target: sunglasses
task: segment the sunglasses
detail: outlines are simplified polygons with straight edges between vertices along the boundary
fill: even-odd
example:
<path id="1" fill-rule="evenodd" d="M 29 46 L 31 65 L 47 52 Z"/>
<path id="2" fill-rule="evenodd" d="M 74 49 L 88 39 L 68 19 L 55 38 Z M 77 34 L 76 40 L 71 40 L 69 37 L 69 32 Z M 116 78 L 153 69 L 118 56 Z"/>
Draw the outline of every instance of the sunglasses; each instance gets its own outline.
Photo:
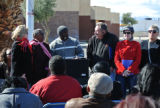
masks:
<path id="1" fill-rule="evenodd" d="M 131 34 L 131 32 L 123 32 L 123 34 Z"/>
<path id="2" fill-rule="evenodd" d="M 149 33 L 157 33 L 157 31 L 155 30 L 148 30 Z"/>

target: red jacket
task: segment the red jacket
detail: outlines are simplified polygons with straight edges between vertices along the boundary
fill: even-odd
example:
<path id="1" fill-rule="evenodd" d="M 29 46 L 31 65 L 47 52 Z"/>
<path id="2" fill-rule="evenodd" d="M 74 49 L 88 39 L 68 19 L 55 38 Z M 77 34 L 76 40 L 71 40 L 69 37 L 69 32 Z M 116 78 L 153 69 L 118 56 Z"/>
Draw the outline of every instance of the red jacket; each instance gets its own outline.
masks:
<path id="1" fill-rule="evenodd" d="M 39 81 L 31 87 L 30 92 L 34 94 L 39 96 L 43 103 L 44 104 L 48 103 L 49 102 L 65 102 L 70 99 L 72 98 L 81 97 L 82 97 L 82 93 L 80 83 L 79 85 L 78 81 L 73 78 L 69 76 L 63 75 L 54 75 L 50 76 L 46 78 Z"/>
<path id="2" fill-rule="evenodd" d="M 131 71 L 132 74 L 136 74 L 139 73 L 139 66 L 141 59 L 141 48 L 139 43 L 135 41 L 131 41 L 126 40 L 119 42 L 118 41 L 115 52 L 115 57 L 114 59 L 117 69 L 116 73 L 120 75 L 122 74 L 124 70 L 128 70 Z M 133 60 L 132 64 L 127 68 L 126 69 L 122 63 L 122 60 Z"/>

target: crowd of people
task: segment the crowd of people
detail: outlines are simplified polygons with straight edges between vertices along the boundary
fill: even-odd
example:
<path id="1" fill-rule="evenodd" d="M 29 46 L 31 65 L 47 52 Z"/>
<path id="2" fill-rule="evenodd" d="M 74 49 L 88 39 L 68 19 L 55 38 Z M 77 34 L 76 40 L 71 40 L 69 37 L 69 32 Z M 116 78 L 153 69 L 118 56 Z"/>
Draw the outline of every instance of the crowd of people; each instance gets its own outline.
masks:
<path id="1" fill-rule="evenodd" d="M 49 44 L 44 42 L 45 34 L 42 29 L 35 29 L 33 35 L 33 40 L 29 42 L 27 38 L 28 31 L 25 25 L 19 25 L 12 33 L 13 44 L 11 48 L 5 48 L 0 52 L 0 103 L 3 108 L 42 108 L 44 104 L 55 102 L 66 102 L 65 108 L 160 108 L 160 40 L 158 39 L 159 29 L 157 25 L 150 26 L 148 30 L 148 40 L 141 41 L 140 43 L 134 40 L 134 28 L 131 26 L 124 27 L 123 34 L 124 39 L 120 42 L 117 36 L 109 32 L 106 24 L 102 22 L 98 22 L 95 27 L 94 35 L 88 40 L 87 55 L 88 66 L 89 70 L 88 83 L 82 85 L 78 80 L 66 74 L 66 69 L 71 67 L 66 67 L 66 59 L 72 59 L 76 60 L 84 58 L 84 52 L 78 40 L 69 36 L 68 29 L 66 26 L 62 25 L 57 28 L 57 32 L 58 38 L 54 40 Z M 119 103 L 112 101 L 114 100 L 119 100 Z"/>

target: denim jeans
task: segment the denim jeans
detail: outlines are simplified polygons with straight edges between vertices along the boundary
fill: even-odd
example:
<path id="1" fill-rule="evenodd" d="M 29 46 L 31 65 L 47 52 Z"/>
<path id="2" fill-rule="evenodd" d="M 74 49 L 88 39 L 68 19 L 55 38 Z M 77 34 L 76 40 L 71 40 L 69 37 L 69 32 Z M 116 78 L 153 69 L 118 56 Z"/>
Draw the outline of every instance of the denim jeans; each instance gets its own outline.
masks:
<path id="1" fill-rule="evenodd" d="M 116 73 L 114 68 L 113 72 L 110 73 L 110 77 L 111 77 L 114 82 L 116 78 Z"/>
<path id="2" fill-rule="evenodd" d="M 123 75 L 116 75 L 116 80 L 120 82 L 121 84 L 122 89 L 123 93 L 123 97 L 127 96 L 126 95 L 126 90 L 129 89 L 129 91 L 130 91 L 132 87 L 136 85 L 137 79 L 137 75 L 133 75 L 126 77 L 121 76 Z"/>

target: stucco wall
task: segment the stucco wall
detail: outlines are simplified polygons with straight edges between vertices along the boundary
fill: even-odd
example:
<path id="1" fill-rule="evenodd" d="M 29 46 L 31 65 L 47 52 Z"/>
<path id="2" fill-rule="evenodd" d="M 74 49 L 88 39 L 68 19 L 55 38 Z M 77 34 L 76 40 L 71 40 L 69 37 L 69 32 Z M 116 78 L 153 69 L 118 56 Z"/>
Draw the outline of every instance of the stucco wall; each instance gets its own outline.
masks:
<path id="1" fill-rule="evenodd" d="M 90 16 L 91 11 L 90 13 L 91 10 L 90 9 L 90 0 L 79 0 L 79 15 L 82 16 Z"/>
<path id="2" fill-rule="evenodd" d="M 110 9 L 108 8 L 96 6 L 91 6 L 91 19 L 94 20 L 109 20 L 110 18 L 109 13 L 110 15 Z"/>
<path id="3" fill-rule="evenodd" d="M 111 18 L 110 19 L 111 23 L 118 24 L 120 23 L 120 17 L 119 13 L 111 12 L 113 13 L 110 13 Z"/>
<path id="4" fill-rule="evenodd" d="M 56 11 L 79 11 L 79 0 L 56 0 L 56 7 L 52 9 L 54 9 Z"/>

